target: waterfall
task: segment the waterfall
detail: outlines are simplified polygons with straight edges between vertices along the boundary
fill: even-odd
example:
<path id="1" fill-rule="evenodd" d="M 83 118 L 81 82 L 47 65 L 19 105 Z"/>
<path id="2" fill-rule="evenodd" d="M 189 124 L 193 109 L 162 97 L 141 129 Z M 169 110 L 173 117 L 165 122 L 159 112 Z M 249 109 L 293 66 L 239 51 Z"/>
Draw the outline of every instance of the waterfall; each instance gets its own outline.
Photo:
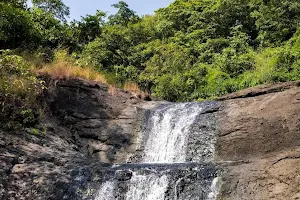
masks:
<path id="1" fill-rule="evenodd" d="M 138 139 L 139 142 L 138 149 L 142 149 L 141 159 L 130 165 L 117 166 L 120 171 L 130 169 L 132 173 L 130 180 L 116 183 L 114 178 L 102 184 L 97 196 L 95 200 L 118 200 L 120 199 L 131 200 L 195 200 L 193 199 L 213 200 L 217 198 L 218 191 L 216 173 L 216 167 L 211 163 L 215 139 L 213 128 L 210 129 L 206 127 L 213 127 L 213 114 L 208 114 L 209 118 L 202 117 L 203 113 L 209 113 L 210 110 L 217 106 L 216 103 L 179 103 L 175 104 L 164 104 L 153 110 L 145 121 L 141 132 Z M 202 121 L 207 124 L 198 123 Z M 204 126 L 206 130 L 202 130 Z"/>
<path id="2" fill-rule="evenodd" d="M 167 176 L 163 175 L 164 176 L 148 175 L 149 176 L 141 175 L 134 175 L 130 181 L 129 185 L 129 189 L 127 193 L 126 192 L 126 196 L 125 200 L 164 200 L 165 191 L 168 186 L 168 180 Z M 119 199 L 114 196 L 115 190 L 115 183 L 112 181 L 107 181 L 102 185 L 100 190 L 98 192 L 97 196 L 95 200 L 117 200 Z"/>
<path id="3" fill-rule="evenodd" d="M 165 163 L 186 162 L 186 155 L 187 139 L 190 126 L 192 125 L 197 115 L 201 112 L 202 108 L 199 104 L 195 104 L 191 107 L 192 103 L 182 103 L 180 104 L 172 104 L 160 109 L 157 109 L 154 113 L 151 118 L 152 126 L 147 129 L 149 137 L 146 142 L 146 146 L 144 151 L 145 155 L 143 159 L 143 163 Z"/>

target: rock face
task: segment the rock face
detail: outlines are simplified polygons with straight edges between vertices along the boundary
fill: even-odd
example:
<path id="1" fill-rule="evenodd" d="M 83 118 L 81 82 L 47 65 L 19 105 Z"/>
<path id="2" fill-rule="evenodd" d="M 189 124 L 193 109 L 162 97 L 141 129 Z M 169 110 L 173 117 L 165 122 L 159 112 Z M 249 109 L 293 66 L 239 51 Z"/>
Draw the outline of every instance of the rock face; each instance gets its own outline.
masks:
<path id="1" fill-rule="evenodd" d="M 159 166 L 120 165 L 112 168 L 111 164 L 125 163 L 136 152 L 137 138 L 151 109 L 158 107 L 165 102 L 150 102 L 144 101 L 127 92 L 100 84 L 77 79 L 67 80 L 51 81 L 43 101 L 49 109 L 42 123 L 33 129 L 12 133 L 0 132 L 0 199 L 19 200 L 28 200 L 95 199 L 99 194 L 98 189 L 106 180 L 114 178 L 122 191 L 130 191 L 126 185 L 133 179 L 133 173 L 158 175 L 151 169 L 159 168 L 166 172 L 165 165 Z M 193 199 L 197 198 L 196 189 L 191 186 L 194 180 L 216 173 L 220 174 L 222 186 L 217 199 L 239 200 L 244 199 L 258 200 L 267 199 L 300 199 L 300 115 L 300 82 L 289 82 L 252 88 L 219 98 L 217 102 L 207 103 L 209 109 L 203 110 L 192 126 L 194 130 L 188 141 L 188 146 L 196 146 L 206 142 L 201 141 L 216 135 L 214 158 L 214 164 L 209 165 L 209 173 L 202 171 L 194 171 L 194 167 L 170 170 L 167 175 L 174 178 L 175 186 L 177 172 L 188 175 L 188 180 L 180 176 L 183 199 L 189 199 L 188 195 L 195 195 Z M 196 156 L 203 150 L 192 148 L 188 150 L 188 156 Z M 175 188 L 168 188 L 167 195 L 172 196 Z M 202 180 L 210 180 L 210 176 Z M 204 138 L 199 141 L 199 135 Z"/>
<path id="2" fill-rule="evenodd" d="M 143 102 L 130 93 L 116 88 L 111 88 L 106 85 L 93 82 L 89 82 L 82 80 L 74 79 L 72 80 L 60 80 L 53 86 L 48 89 L 47 98 L 47 103 L 51 110 L 52 115 L 59 120 L 61 126 L 66 127 L 70 130 L 71 136 L 75 143 L 80 149 L 80 151 L 101 161 L 107 163 L 118 163 L 125 162 L 126 157 L 129 153 L 131 147 L 135 141 L 135 135 L 138 131 L 142 119 L 143 121 L 144 110 L 155 106 L 156 102 Z"/>
<path id="3" fill-rule="evenodd" d="M 220 198 L 229 200 L 251 199 L 255 200 L 266 199 L 300 199 L 300 115 L 300 88 L 298 88 L 299 82 L 290 82 L 281 84 L 257 87 L 226 96 L 224 99 L 230 99 L 224 102 L 224 107 L 220 113 L 219 122 L 220 127 L 216 150 L 216 160 L 220 162 L 225 161 L 242 161 L 242 163 L 228 167 L 223 179 L 224 183 Z M 249 98 L 240 98 L 247 96 Z"/>
<path id="4" fill-rule="evenodd" d="M 45 117 L 44 121 L 35 128 L 23 132 L 5 133 L 0 131 L 0 199 L 42 199 L 89 199 L 93 191 L 89 191 L 94 179 L 93 174 L 97 174 L 98 179 L 102 178 L 102 174 L 110 164 L 124 162 L 129 154 L 134 150 L 135 135 L 140 126 L 144 110 L 156 106 L 156 102 L 145 102 L 124 91 L 93 82 L 76 79 L 54 81 L 50 82 L 44 100 L 49 110 Z M 91 194 L 86 194 L 87 190 Z"/>

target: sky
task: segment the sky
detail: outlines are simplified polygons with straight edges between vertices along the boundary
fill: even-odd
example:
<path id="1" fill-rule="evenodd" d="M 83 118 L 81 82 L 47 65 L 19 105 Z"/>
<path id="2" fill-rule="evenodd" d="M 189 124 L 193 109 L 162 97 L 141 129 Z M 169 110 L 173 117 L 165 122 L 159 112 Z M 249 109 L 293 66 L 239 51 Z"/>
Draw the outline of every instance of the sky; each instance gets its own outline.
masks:
<path id="1" fill-rule="evenodd" d="M 100 10 L 106 12 L 108 12 L 108 15 L 113 14 L 115 13 L 115 9 L 112 8 L 111 5 L 119 2 L 119 0 L 63 0 L 64 4 L 70 7 L 70 19 L 68 20 L 74 20 L 72 19 L 80 20 L 82 15 L 83 16 L 84 16 L 88 14 L 92 15 L 96 13 L 96 10 Z M 153 14 L 155 10 L 159 9 L 160 8 L 168 6 L 174 0 L 124 0 L 128 4 L 130 9 L 135 10 L 138 15 Z"/>

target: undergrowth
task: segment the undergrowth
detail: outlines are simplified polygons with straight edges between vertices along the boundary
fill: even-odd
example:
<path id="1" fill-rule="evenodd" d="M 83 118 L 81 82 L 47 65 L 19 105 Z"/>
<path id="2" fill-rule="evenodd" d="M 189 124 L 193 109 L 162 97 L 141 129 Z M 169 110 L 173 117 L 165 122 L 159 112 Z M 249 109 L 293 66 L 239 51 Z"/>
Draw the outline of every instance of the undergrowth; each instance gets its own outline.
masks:
<path id="1" fill-rule="evenodd" d="M 1 51 L 0 58 L 0 73 L 1 77 L 0 82 L 0 127 L 8 130 L 20 128 L 24 126 L 30 126 L 36 122 L 39 116 L 41 116 L 41 111 L 42 109 L 37 103 L 39 95 L 41 95 L 44 88 L 44 83 L 36 78 L 35 74 L 33 74 L 29 67 L 22 57 L 13 54 L 9 51 Z"/>

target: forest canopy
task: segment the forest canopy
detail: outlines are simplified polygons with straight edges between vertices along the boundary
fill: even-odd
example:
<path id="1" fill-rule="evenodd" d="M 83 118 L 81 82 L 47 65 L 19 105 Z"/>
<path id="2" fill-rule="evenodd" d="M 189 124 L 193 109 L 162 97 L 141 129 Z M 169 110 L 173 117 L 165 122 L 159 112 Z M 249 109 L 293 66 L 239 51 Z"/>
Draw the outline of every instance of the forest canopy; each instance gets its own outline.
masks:
<path id="1" fill-rule="evenodd" d="M 123 0 L 112 6 L 118 10 L 115 14 L 109 15 L 104 11 L 98 10 L 95 15 L 86 15 L 79 21 L 66 22 L 70 11 L 69 7 L 60 0 L 32 0 L 33 7 L 28 7 L 25 0 L 0 0 L 0 49 L 9 49 L 15 54 L 22 57 L 28 61 L 28 55 L 49 64 L 55 60 L 55 53 L 59 49 L 67 50 L 67 56 L 73 63 L 82 67 L 91 67 L 96 71 L 105 75 L 111 82 L 120 87 L 129 82 L 136 82 L 140 88 L 154 96 L 170 101 L 199 101 L 205 99 L 209 99 L 245 88 L 260 84 L 300 79 L 300 2 L 296 0 L 176 0 L 167 7 L 157 10 L 154 15 L 139 16 Z"/>

